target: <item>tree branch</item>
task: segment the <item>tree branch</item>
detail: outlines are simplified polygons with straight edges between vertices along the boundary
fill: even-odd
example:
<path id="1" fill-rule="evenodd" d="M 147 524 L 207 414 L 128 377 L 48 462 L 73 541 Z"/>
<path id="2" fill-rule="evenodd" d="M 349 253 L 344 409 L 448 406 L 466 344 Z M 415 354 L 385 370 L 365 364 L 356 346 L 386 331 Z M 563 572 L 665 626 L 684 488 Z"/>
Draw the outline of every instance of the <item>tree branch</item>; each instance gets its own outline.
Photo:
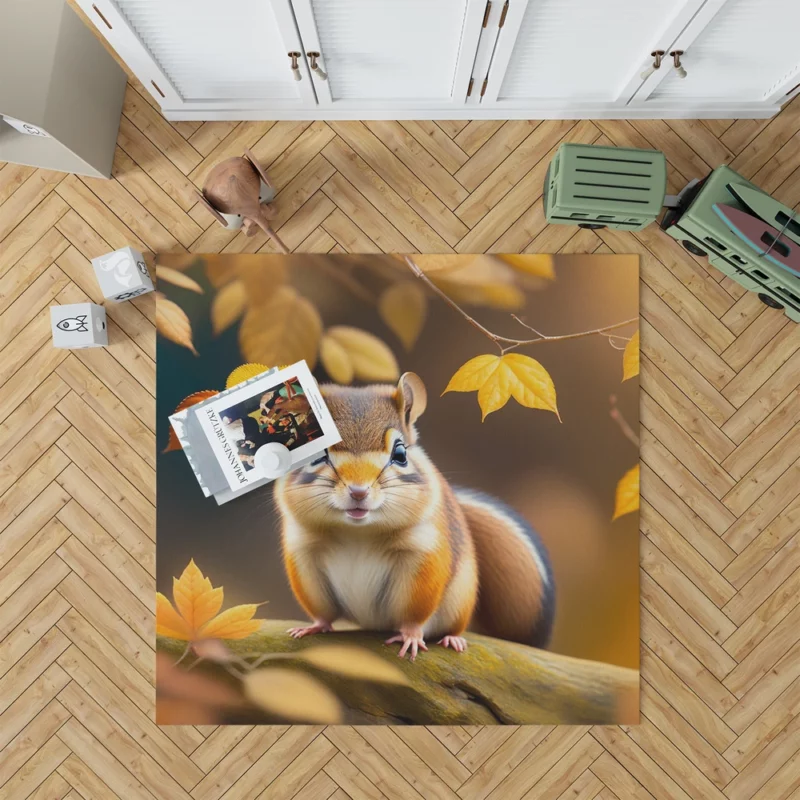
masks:
<path id="1" fill-rule="evenodd" d="M 611 406 L 610 413 L 611 418 L 616 422 L 624 436 L 638 448 L 640 445 L 640 441 L 639 437 L 626 420 L 617 406 L 617 400 L 616 395 L 610 395 L 610 402 Z"/>
<path id="2" fill-rule="evenodd" d="M 268 620 L 260 631 L 244 640 L 227 642 L 230 651 L 241 658 L 269 654 L 264 671 L 270 669 L 269 660 L 279 655 L 280 665 L 312 675 L 336 695 L 343 709 L 343 723 L 360 725 L 377 723 L 430 725 L 487 724 L 635 724 L 638 720 L 638 672 L 602 662 L 584 660 L 468 632 L 469 648 L 461 654 L 430 643 L 428 652 L 421 653 L 414 663 L 396 658 L 397 649 L 384 645 L 385 634 L 356 630 L 343 630 L 310 639 L 292 639 L 285 629 L 301 622 Z M 296 657 L 309 647 L 356 646 L 396 665 L 409 680 L 406 686 L 357 679 L 305 663 Z M 197 674 L 217 677 L 238 689 L 223 664 L 208 662 L 198 665 Z M 177 656 L 186 643 L 158 636 L 157 651 Z M 253 708 L 228 712 L 225 720 L 230 723 L 254 723 Z M 284 720 L 257 720 L 277 724 Z"/>
<path id="3" fill-rule="evenodd" d="M 425 283 L 428 287 L 466 320 L 471 325 L 496 345 L 502 355 L 521 346 L 536 344 L 542 342 L 549 342 L 580 338 L 595 335 L 607 335 L 609 331 L 614 330 L 639 321 L 637 317 L 591 330 L 568 334 L 556 335 L 549 335 L 541 332 L 524 322 L 518 316 L 511 314 L 512 318 L 524 327 L 536 334 L 538 338 L 528 339 L 519 339 L 502 336 L 491 331 L 482 325 L 460 306 L 432 281 L 410 257 L 405 256 L 406 264 L 414 275 Z"/>

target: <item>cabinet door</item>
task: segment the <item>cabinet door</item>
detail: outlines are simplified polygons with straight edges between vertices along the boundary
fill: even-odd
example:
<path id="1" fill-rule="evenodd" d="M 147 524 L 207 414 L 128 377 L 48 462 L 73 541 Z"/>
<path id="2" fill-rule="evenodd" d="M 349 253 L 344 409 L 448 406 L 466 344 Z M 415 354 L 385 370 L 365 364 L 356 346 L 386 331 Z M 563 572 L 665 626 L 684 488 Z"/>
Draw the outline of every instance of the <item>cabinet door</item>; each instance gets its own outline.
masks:
<path id="1" fill-rule="evenodd" d="M 708 0 L 701 12 L 670 46 L 669 50 L 684 50 L 681 60 L 687 75 L 682 80 L 669 61 L 636 93 L 635 102 L 646 100 L 648 104 L 666 103 L 697 106 L 702 111 L 715 103 L 781 103 L 795 90 L 800 79 L 800 2 L 796 0 Z"/>
<path id="2" fill-rule="evenodd" d="M 319 53 L 318 63 L 327 76 L 327 80 L 314 73 L 312 78 L 320 106 L 384 110 L 462 105 L 465 99 L 487 2 L 483 0 L 293 0 L 293 7 L 305 54 Z"/>
<path id="3" fill-rule="evenodd" d="M 288 0 L 194 0 L 190 3 L 179 3 L 168 0 L 78 0 L 79 4 L 145 86 L 165 109 L 191 111 L 193 107 L 208 110 L 286 109 L 316 106 L 316 99 L 304 59 L 300 59 L 301 81 L 296 80 L 288 53 L 302 49 Z"/>
<path id="4" fill-rule="evenodd" d="M 512 109 L 528 107 L 557 110 L 579 105 L 603 107 L 625 104 L 640 85 L 639 73 L 648 65 L 650 52 L 661 48 L 662 42 L 674 39 L 703 0 L 554 0 L 510 0 L 488 72 L 481 105 Z"/>

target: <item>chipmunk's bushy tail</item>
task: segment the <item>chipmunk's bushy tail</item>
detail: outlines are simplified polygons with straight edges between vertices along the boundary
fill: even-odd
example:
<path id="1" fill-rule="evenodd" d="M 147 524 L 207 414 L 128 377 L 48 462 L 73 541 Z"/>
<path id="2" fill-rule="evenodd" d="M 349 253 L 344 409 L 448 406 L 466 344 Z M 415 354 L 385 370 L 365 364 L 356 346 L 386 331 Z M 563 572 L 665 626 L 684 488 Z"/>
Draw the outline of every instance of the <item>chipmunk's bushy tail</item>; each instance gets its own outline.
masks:
<path id="1" fill-rule="evenodd" d="M 547 646 L 552 630 L 555 611 L 555 589 L 553 572 L 548 554 L 539 536 L 517 512 L 492 496 L 466 489 L 455 489 L 456 496 L 468 523 L 476 551 L 479 577 L 478 602 L 473 615 L 472 629 L 494 637 L 542 648 Z"/>

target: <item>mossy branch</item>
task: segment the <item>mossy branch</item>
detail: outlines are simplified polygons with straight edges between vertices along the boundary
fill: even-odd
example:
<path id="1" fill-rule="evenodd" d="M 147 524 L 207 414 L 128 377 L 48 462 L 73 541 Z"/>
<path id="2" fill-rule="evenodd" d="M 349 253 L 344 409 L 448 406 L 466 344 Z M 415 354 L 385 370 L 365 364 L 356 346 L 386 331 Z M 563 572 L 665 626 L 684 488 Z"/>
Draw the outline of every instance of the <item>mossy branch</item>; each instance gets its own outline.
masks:
<path id="1" fill-rule="evenodd" d="M 461 655 L 432 643 L 428 652 L 420 654 L 414 663 L 397 658 L 397 648 L 384 645 L 385 634 L 360 631 L 345 631 L 295 640 L 286 634 L 286 629 L 296 623 L 289 621 L 268 621 L 258 633 L 243 641 L 226 643 L 233 652 L 243 657 L 275 652 L 287 655 L 279 663 L 310 673 L 334 692 L 344 707 L 344 722 L 351 724 L 585 724 L 637 723 L 638 719 L 638 672 L 602 663 L 577 659 L 468 632 L 469 649 Z M 364 648 L 398 665 L 410 683 L 403 686 L 354 679 L 327 672 L 290 657 L 303 649 L 333 643 Z M 186 648 L 184 642 L 159 638 L 158 649 L 176 657 Z M 205 663 L 196 668 L 232 680 L 219 664 Z M 269 662 L 260 669 L 270 669 Z"/>

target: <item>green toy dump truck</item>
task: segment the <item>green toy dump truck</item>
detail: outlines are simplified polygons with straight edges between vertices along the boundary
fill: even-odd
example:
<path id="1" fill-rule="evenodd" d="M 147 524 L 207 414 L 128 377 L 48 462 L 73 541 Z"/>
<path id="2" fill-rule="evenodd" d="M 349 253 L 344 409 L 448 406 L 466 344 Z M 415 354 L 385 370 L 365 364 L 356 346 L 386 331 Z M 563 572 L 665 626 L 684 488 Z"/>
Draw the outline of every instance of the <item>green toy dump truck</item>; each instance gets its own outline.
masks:
<path id="1" fill-rule="evenodd" d="M 668 208 L 660 223 L 661 229 L 696 256 L 707 257 L 712 265 L 745 288 L 756 293 L 767 306 L 783 310 L 795 323 L 800 321 L 800 218 L 727 166 L 720 166 L 701 180 L 693 180 L 676 196 L 666 196 L 666 163 L 663 152 L 589 145 L 562 144 L 549 166 L 544 184 L 544 208 L 548 223 L 572 224 L 591 229 L 610 228 L 637 231 L 655 221 L 665 204 Z"/>

